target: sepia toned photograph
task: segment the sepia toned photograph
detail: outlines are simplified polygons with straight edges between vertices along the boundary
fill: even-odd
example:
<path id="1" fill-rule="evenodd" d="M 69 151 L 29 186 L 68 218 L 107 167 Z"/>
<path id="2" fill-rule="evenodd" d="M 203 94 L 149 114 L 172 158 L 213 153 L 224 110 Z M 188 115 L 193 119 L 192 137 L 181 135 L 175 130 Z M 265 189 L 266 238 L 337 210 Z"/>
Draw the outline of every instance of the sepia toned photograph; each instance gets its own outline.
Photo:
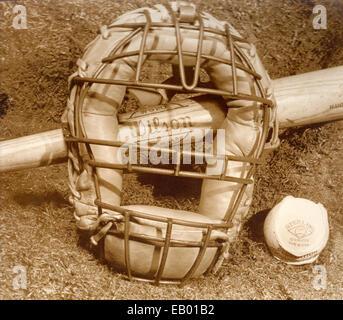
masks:
<path id="1" fill-rule="evenodd" d="M 343 2 L 339 0 L 208 0 L 177 1 L 157 0 L 0 0 L 0 300 L 98 300 L 133 301 L 122 306 L 121 315 L 158 317 L 188 315 L 198 316 L 218 314 L 217 300 L 343 300 L 343 66 Z M 156 301 L 180 301 L 172 305 L 157 305 Z"/>

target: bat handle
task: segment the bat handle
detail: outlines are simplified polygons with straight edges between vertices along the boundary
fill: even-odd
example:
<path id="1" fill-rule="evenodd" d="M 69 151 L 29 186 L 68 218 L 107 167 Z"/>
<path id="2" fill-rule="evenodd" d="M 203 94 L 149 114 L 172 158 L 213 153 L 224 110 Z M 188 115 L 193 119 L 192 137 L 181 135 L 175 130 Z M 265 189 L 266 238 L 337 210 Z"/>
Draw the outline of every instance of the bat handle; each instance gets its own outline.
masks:
<path id="1" fill-rule="evenodd" d="M 42 166 L 46 166 L 67 161 L 67 147 L 63 135 L 62 128 L 54 130 L 4 141 L 0 142 L 0 172 L 5 172 L 21 170 L 21 169 L 34 168 Z"/>

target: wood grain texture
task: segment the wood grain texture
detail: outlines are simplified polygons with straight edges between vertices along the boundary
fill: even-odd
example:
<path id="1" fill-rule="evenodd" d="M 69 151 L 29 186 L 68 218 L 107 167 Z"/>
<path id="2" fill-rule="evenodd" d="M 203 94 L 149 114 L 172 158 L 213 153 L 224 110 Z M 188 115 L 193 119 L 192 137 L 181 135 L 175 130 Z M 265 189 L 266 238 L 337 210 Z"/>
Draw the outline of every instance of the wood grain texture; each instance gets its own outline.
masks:
<path id="1" fill-rule="evenodd" d="M 61 128 L 54 130 L 4 141 L 0 142 L 0 172 L 13 171 L 50 165 L 66 161 L 67 153 L 67 149 Z"/>
<path id="2" fill-rule="evenodd" d="M 317 123 L 327 121 L 343 119 L 343 66 L 331 68 L 278 79 L 273 81 L 276 99 L 278 106 L 278 116 L 280 127 L 291 127 Z"/>

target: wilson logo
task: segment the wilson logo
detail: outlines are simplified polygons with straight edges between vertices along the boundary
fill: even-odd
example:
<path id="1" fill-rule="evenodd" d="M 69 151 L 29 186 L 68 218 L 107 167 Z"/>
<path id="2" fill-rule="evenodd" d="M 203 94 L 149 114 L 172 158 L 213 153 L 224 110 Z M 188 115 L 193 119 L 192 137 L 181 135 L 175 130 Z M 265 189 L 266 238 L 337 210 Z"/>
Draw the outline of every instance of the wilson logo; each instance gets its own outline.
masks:
<path id="1" fill-rule="evenodd" d="M 172 119 L 168 121 L 161 121 L 158 117 L 154 117 L 153 119 L 130 122 L 128 125 L 131 129 L 131 136 L 137 138 L 137 141 L 141 140 L 157 138 L 167 137 L 171 135 L 173 131 L 173 136 L 175 135 L 188 134 L 192 128 L 191 117 L 187 116 L 175 119 Z"/>

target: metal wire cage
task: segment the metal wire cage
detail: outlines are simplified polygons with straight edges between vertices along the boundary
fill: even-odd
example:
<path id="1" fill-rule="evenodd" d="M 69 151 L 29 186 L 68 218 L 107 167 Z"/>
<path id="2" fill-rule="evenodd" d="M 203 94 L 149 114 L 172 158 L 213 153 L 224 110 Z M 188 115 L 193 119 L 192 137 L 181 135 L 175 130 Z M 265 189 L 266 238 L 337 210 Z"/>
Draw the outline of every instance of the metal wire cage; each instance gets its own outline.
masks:
<path id="1" fill-rule="evenodd" d="M 106 33 L 115 30 L 130 30 L 129 34 L 119 41 L 108 56 L 102 59 L 102 68 L 111 63 L 130 57 L 137 57 L 134 79 L 121 79 L 99 78 L 97 72 L 93 78 L 79 75 L 72 78 L 72 86 L 76 86 L 75 113 L 75 134 L 67 133 L 64 140 L 76 147 L 83 143 L 89 152 L 88 157 L 80 157 L 79 161 L 94 168 L 95 189 L 97 198 L 94 203 L 98 208 L 100 218 L 104 209 L 120 213 L 124 218 L 122 222 L 124 226 L 123 231 L 113 228 L 114 221 L 108 222 L 103 230 L 92 239 L 95 243 L 105 234 L 112 234 L 122 239 L 124 243 L 126 274 L 131 281 L 135 279 L 156 283 L 176 283 L 183 286 L 196 273 L 208 248 L 215 248 L 216 252 L 206 271 L 210 271 L 225 248 L 225 242 L 211 241 L 211 235 L 214 230 L 225 231 L 231 226 L 232 218 L 237 210 L 248 185 L 253 183 L 253 175 L 269 136 L 271 118 L 275 106 L 273 100 L 266 96 L 266 90 L 263 86 L 262 77 L 255 69 L 252 63 L 242 48 L 249 42 L 243 38 L 232 33 L 227 23 L 224 30 L 208 27 L 204 21 L 204 17 L 191 6 L 181 6 L 177 12 L 168 6 L 171 22 L 153 22 L 149 10 L 144 10 L 145 22 L 115 24 L 108 27 Z M 143 90 L 154 91 L 164 89 L 170 96 L 177 93 L 188 94 L 204 94 L 225 97 L 225 101 L 241 100 L 259 103 L 263 116 L 261 136 L 256 147 L 256 151 L 252 156 L 246 157 L 223 155 L 200 155 L 196 152 L 188 152 L 191 157 L 200 156 L 211 157 L 225 162 L 223 173 L 216 175 L 211 175 L 182 169 L 181 161 L 187 152 L 171 150 L 167 150 L 179 160 L 172 168 L 165 168 L 128 163 L 124 165 L 97 161 L 92 154 L 91 145 L 118 147 L 125 145 L 130 153 L 130 144 L 122 141 L 112 141 L 86 138 L 80 129 L 81 111 L 85 97 L 91 85 L 96 83 L 110 85 L 116 85 Z M 231 209 L 227 211 L 222 221 L 217 223 L 203 223 L 172 218 L 161 217 L 134 210 L 127 209 L 102 201 L 99 185 L 95 168 L 119 169 L 128 172 L 147 173 L 199 179 L 210 179 L 235 182 L 242 185 Z M 154 272 L 148 276 L 137 276 L 131 271 L 130 254 L 130 241 L 137 241 L 157 247 L 161 249 L 160 260 Z M 164 55 L 177 57 L 177 63 L 172 66 L 174 80 L 176 79 L 177 84 L 164 82 L 160 83 L 142 80 L 142 69 L 145 62 L 153 55 Z M 163 273 L 170 249 L 175 247 L 199 249 L 197 256 L 189 269 L 181 279 L 163 279 Z M 232 90 L 224 90 L 216 88 L 201 81 L 202 65 L 203 61 L 214 61 L 230 66 L 232 73 Z M 148 35 L 153 29 L 170 30 L 171 27 L 175 30 L 176 50 L 164 50 L 148 49 L 146 45 Z M 149 236 L 135 233 L 130 231 L 130 223 L 138 218 L 142 218 L 161 223 L 165 225 L 165 236 Z M 203 53 L 203 42 L 205 37 L 210 35 L 221 36 L 230 53 L 230 60 L 209 55 Z M 178 225 L 198 228 L 204 231 L 201 241 L 189 241 L 172 239 L 172 229 Z M 256 94 L 240 93 L 237 76 L 238 69 L 253 77 L 258 90 Z M 226 169 L 229 161 L 248 162 L 250 167 L 245 177 L 241 178 L 226 175 Z M 185 51 L 182 47 L 183 39 L 183 32 L 188 30 L 194 31 L 198 35 L 196 52 Z M 142 36 L 139 50 L 130 51 L 126 49 L 131 40 L 138 36 Z M 191 68 L 184 65 L 184 57 L 190 57 L 194 58 L 194 64 Z M 189 71 L 193 75 L 190 82 Z M 149 151 L 154 147 L 147 146 Z"/>

